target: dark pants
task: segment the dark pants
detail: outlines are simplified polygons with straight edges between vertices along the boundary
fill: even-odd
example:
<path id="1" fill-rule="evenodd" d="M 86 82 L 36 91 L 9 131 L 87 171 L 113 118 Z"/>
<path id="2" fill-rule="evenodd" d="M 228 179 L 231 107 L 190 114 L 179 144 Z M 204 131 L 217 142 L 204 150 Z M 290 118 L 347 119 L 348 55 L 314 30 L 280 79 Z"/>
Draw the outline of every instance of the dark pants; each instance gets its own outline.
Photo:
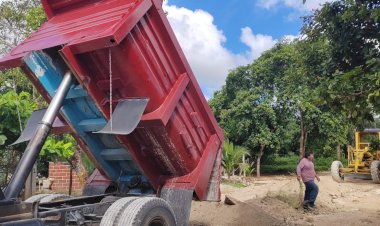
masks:
<path id="1" fill-rule="evenodd" d="M 317 185 L 316 185 L 314 181 L 307 181 L 309 182 L 304 182 L 305 186 L 306 186 L 304 200 L 304 205 L 309 205 L 313 207 L 316 199 L 318 195 L 319 189 Z"/>

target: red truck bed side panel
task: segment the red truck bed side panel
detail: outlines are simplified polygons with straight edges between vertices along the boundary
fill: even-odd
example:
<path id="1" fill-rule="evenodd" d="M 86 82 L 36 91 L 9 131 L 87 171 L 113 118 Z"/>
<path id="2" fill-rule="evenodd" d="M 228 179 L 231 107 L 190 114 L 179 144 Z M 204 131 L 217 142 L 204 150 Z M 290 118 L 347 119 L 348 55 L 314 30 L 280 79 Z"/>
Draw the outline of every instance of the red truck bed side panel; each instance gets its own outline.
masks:
<path id="1" fill-rule="evenodd" d="M 211 173 L 216 161 L 220 156 L 220 151 L 224 137 L 206 101 L 161 7 L 162 0 L 95 0 L 91 1 L 71 0 L 62 1 L 54 0 L 43 0 L 42 2 L 49 19 L 41 28 L 22 44 L 15 48 L 0 64 L 1 68 L 14 67 L 22 56 L 33 50 L 62 46 L 62 55 L 80 83 L 82 83 L 106 118 L 110 118 L 109 62 L 111 53 L 113 82 L 112 99 L 115 107 L 119 100 L 133 98 L 149 98 L 149 102 L 137 129 L 131 134 L 118 136 L 119 141 L 127 146 L 133 157 L 156 190 L 163 186 L 195 189 L 198 198 L 205 199 Z"/>

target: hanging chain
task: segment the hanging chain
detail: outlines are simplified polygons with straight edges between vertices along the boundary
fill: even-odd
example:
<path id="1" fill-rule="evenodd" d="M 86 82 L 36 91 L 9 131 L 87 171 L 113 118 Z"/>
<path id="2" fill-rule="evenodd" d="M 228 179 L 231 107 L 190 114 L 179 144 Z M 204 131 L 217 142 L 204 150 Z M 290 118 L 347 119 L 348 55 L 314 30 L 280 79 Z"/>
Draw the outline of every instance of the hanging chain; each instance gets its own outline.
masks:
<path id="1" fill-rule="evenodd" d="M 109 48 L 109 77 L 110 81 L 109 86 L 110 92 L 109 90 L 110 100 L 109 104 L 110 112 L 110 122 L 111 132 L 113 129 L 113 119 L 112 115 L 113 111 L 113 101 L 112 82 L 112 61 L 111 48 Z"/>

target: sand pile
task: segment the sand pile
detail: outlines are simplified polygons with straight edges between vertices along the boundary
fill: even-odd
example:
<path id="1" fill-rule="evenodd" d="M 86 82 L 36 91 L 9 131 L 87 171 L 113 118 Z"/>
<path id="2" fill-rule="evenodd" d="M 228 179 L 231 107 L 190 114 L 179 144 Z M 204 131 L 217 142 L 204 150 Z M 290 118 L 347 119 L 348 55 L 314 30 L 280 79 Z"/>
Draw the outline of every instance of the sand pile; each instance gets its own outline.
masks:
<path id="1" fill-rule="evenodd" d="M 265 212 L 258 206 L 254 204 L 249 204 L 241 202 L 237 202 L 236 205 L 227 205 L 223 203 L 193 202 L 191 214 L 191 219 L 190 226 L 234 226 L 269 225 L 285 225 L 280 221 L 276 219 Z"/>
<path id="2" fill-rule="evenodd" d="M 222 185 L 222 194 L 230 196 L 240 201 L 236 206 L 230 206 L 220 203 L 194 202 L 191 214 L 191 226 L 210 225 L 210 226 L 241 225 L 340 225 L 380 225 L 377 220 L 380 213 L 380 184 L 375 184 L 368 180 L 362 180 L 350 179 L 348 182 L 339 184 L 333 181 L 330 175 L 321 176 L 321 182 L 317 182 L 320 192 L 316 204 L 317 210 L 310 212 L 299 208 L 303 197 L 304 187 L 300 187 L 300 184 L 295 177 L 285 176 L 278 176 L 264 177 L 259 180 L 253 180 L 250 186 L 243 188 L 237 188 L 227 185 Z"/>

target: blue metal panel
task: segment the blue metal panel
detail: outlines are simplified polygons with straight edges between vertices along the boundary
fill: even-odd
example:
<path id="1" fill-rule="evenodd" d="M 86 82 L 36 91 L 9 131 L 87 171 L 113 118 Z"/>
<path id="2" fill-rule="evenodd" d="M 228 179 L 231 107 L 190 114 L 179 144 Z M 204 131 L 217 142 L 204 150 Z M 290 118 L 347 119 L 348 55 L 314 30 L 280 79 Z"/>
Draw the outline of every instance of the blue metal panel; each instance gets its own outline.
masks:
<path id="1" fill-rule="evenodd" d="M 81 121 L 79 124 L 84 131 L 89 132 L 93 132 L 101 130 L 106 124 L 106 122 L 104 118 L 97 118 L 95 119 L 89 119 Z"/>
<path id="2" fill-rule="evenodd" d="M 91 98 L 83 88 L 79 85 L 73 85 L 62 107 L 61 112 L 69 124 L 74 128 L 76 132 L 86 144 L 94 157 L 111 180 L 119 183 L 125 183 L 125 186 L 128 186 L 129 180 L 137 176 L 142 178 L 142 181 L 146 181 L 146 178 L 142 176 L 134 163 L 128 159 L 124 158 L 120 158 L 120 160 L 113 159 L 112 161 L 108 161 L 103 157 L 107 150 L 114 149 L 123 149 L 127 151 L 125 147 L 118 143 L 116 137 L 112 135 L 97 134 L 92 132 L 100 129 L 106 124 L 106 120 L 96 106 Z M 23 59 L 26 64 L 35 75 L 48 93 L 52 97 L 55 93 L 62 79 L 64 73 L 68 70 L 64 64 L 59 62 L 57 64 L 57 59 L 52 60 L 50 56 L 42 51 L 37 51 L 28 55 Z M 124 157 L 129 155 L 127 152 Z"/>
<path id="3" fill-rule="evenodd" d="M 85 91 L 81 85 L 79 85 L 75 87 L 70 90 L 66 97 L 66 99 L 72 99 L 84 97 L 88 96 L 87 92 Z"/>

